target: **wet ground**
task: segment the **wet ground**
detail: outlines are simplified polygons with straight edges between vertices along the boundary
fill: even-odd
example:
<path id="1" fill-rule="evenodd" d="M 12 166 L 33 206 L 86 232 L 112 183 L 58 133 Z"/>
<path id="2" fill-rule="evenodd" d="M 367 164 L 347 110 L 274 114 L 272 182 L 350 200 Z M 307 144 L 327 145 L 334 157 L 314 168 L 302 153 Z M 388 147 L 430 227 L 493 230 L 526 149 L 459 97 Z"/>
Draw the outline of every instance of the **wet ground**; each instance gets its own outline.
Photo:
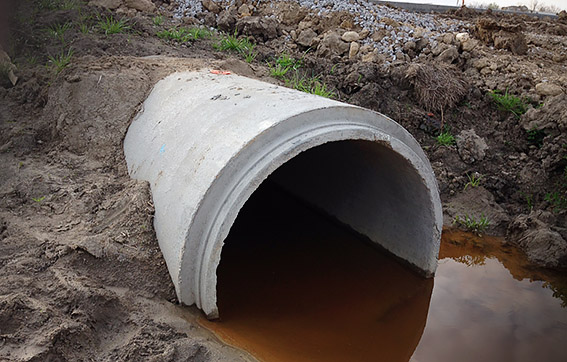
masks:
<path id="1" fill-rule="evenodd" d="M 225 245 L 219 270 L 218 298 L 221 320 L 216 322 L 200 321 L 227 342 L 244 349 L 264 361 L 440 361 L 567 361 L 567 309 L 565 305 L 565 277 L 530 268 L 524 256 L 517 249 L 503 246 L 501 240 L 448 230 L 444 233 L 436 279 L 424 279 L 384 254 L 275 188 L 263 185 L 261 192 L 256 192 L 243 209 Z"/>

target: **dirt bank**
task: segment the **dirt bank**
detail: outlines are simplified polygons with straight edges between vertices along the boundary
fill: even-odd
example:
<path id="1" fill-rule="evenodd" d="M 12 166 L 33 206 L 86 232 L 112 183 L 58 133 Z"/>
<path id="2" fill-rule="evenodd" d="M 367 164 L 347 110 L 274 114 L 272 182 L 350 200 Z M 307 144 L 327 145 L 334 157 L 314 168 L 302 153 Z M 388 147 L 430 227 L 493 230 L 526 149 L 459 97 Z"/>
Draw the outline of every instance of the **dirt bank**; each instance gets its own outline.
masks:
<path id="1" fill-rule="evenodd" d="M 206 67 L 227 70 L 281 84 L 293 85 L 288 76 L 276 78 L 271 73 L 282 53 L 302 61 L 297 73 L 331 89 L 334 98 L 380 111 L 407 127 L 428 153 L 439 181 L 447 225 L 467 217 L 480 221 L 483 215 L 490 222 L 486 232 L 505 235 L 524 249 L 533 262 L 543 266 L 564 267 L 567 262 L 567 173 L 567 121 L 565 19 L 545 20 L 484 14 L 480 17 L 464 12 L 432 18 L 447 24 L 430 34 L 410 22 L 425 21 L 399 13 L 379 18 L 384 27 L 368 29 L 349 12 L 323 13 L 287 2 L 229 5 L 208 0 L 193 18 L 173 18 L 178 3 L 166 1 L 48 1 L 31 0 L 14 3 L 9 32 L 2 34 L 3 47 L 0 95 L 0 315 L 0 360 L 233 360 L 250 358 L 216 342 L 215 338 L 181 316 L 175 297 L 152 227 L 152 205 L 148 185 L 128 178 L 121 143 L 129 124 L 155 82 L 172 72 Z M 246 32 L 256 45 L 247 64 L 245 54 L 214 49 L 215 37 L 178 41 L 156 36 L 165 30 L 202 23 L 233 33 Z M 454 102 L 424 101 L 418 92 L 432 83 L 411 64 L 433 64 L 435 71 L 446 71 L 461 79 L 465 91 Z M 497 106 L 488 92 L 497 89 L 519 97 L 527 111 L 514 113 Z M 442 119 L 448 133 L 457 139 L 444 145 L 437 140 Z M 114 34 L 102 25 L 122 20 L 124 28 Z"/>

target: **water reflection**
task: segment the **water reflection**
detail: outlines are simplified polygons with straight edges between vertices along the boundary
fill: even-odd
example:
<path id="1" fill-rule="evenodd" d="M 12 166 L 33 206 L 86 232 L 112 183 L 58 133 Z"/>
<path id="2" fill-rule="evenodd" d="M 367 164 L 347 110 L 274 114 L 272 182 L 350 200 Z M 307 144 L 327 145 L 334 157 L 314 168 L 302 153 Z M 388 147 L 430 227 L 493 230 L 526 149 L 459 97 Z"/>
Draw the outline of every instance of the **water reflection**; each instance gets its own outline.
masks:
<path id="1" fill-rule="evenodd" d="M 218 273 L 218 293 L 221 322 L 200 321 L 228 342 L 247 350 L 263 361 L 484 361 L 567 361 L 567 312 L 538 279 L 553 280 L 554 287 L 562 284 L 566 278 L 529 268 L 523 255 L 513 248 L 502 247 L 500 239 L 478 238 L 455 231 L 445 231 L 440 255 L 441 259 L 434 286 L 432 279 L 423 279 L 277 190 L 263 185 L 261 192 L 255 194 L 242 211 L 224 247 Z"/>

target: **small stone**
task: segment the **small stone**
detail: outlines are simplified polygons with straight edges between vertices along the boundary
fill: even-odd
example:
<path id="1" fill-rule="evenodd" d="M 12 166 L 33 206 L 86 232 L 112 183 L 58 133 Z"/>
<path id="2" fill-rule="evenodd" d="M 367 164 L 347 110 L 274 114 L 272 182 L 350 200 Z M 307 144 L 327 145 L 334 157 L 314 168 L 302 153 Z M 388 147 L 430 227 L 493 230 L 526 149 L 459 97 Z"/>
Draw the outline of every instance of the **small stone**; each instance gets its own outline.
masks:
<path id="1" fill-rule="evenodd" d="M 204 8 L 213 13 L 216 14 L 220 13 L 221 9 L 222 10 L 220 6 L 211 0 L 202 0 L 202 4 Z"/>
<path id="2" fill-rule="evenodd" d="M 143 12 L 147 13 L 151 13 L 155 11 L 156 9 L 155 5 L 149 0 L 124 0 L 125 5 L 130 8 L 133 9 Z"/>
<path id="3" fill-rule="evenodd" d="M 404 51 L 407 52 L 410 50 L 414 50 L 416 47 L 416 43 L 413 41 L 409 41 L 405 43 L 403 47 Z"/>
<path id="4" fill-rule="evenodd" d="M 454 43 L 455 38 L 453 34 L 451 33 L 447 33 L 442 36 L 442 40 L 441 41 L 446 44 L 450 45 Z"/>
<path id="5" fill-rule="evenodd" d="M 349 52 L 349 59 L 355 58 L 360 49 L 360 44 L 356 42 L 351 42 Z"/>
<path id="6" fill-rule="evenodd" d="M 468 39 L 462 43 L 462 50 L 465 51 L 469 52 L 473 50 L 479 43 L 479 41 L 475 39 Z"/>
<path id="7" fill-rule="evenodd" d="M 239 15 L 243 17 L 250 16 L 251 16 L 251 12 L 248 6 L 249 5 L 243 4 L 239 7 L 238 11 Z"/>
<path id="8" fill-rule="evenodd" d="M 400 27 L 401 25 L 400 23 L 390 18 L 385 17 L 380 20 L 385 24 L 393 27 L 396 28 Z"/>
<path id="9" fill-rule="evenodd" d="M 317 37 L 317 33 L 311 29 L 306 29 L 301 31 L 297 37 L 297 38 L 296 42 L 301 45 L 305 47 L 311 47 L 316 44 L 315 43 L 315 38 Z"/>
<path id="10" fill-rule="evenodd" d="M 440 54 L 439 53 L 438 60 L 442 62 L 449 63 L 449 64 L 456 60 L 459 56 L 459 54 L 457 48 L 453 46 L 451 46 Z"/>
<path id="11" fill-rule="evenodd" d="M 470 39 L 470 35 L 467 33 L 457 33 L 455 37 L 458 42 L 463 43 L 468 40 Z"/>
<path id="12" fill-rule="evenodd" d="M 362 40 L 366 38 L 370 33 L 371 32 L 367 29 L 363 29 L 359 34 L 359 40 Z"/>
<path id="13" fill-rule="evenodd" d="M 456 138 L 457 149 L 460 157 L 465 163 L 470 164 L 478 161 L 482 161 L 486 155 L 486 151 L 488 147 L 485 140 L 476 134 L 474 129 L 460 131 L 460 134 Z"/>
<path id="14" fill-rule="evenodd" d="M 364 55 L 363 55 L 361 60 L 365 63 L 370 62 L 374 62 L 376 59 L 376 51 L 368 53 Z"/>
<path id="15" fill-rule="evenodd" d="M 347 31 L 342 35 L 341 39 L 346 42 L 355 42 L 359 40 L 360 38 L 358 33 L 353 31 Z"/>
<path id="16" fill-rule="evenodd" d="M 544 96 L 555 96 L 561 94 L 564 90 L 559 86 L 555 84 L 546 82 L 543 82 L 541 83 L 536 84 L 535 89 L 537 94 Z"/>

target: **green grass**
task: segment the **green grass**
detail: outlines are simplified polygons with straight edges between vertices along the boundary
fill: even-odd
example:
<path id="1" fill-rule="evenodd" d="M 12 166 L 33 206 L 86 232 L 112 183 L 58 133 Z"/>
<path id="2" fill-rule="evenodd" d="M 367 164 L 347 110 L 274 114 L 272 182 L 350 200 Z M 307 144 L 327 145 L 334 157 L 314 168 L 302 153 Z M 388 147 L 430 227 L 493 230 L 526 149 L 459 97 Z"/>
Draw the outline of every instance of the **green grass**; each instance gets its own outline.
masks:
<path id="1" fill-rule="evenodd" d="M 447 130 L 445 130 L 438 135 L 436 139 L 438 144 L 442 146 L 450 146 L 455 144 L 456 142 L 455 137 Z"/>
<path id="2" fill-rule="evenodd" d="M 56 74 L 60 73 L 61 71 L 69 65 L 73 54 L 73 52 L 71 48 L 69 48 L 67 52 L 63 51 L 63 50 L 58 54 L 54 56 L 49 56 L 48 59 L 47 66 L 48 66 L 52 67 L 55 71 Z"/>
<path id="3" fill-rule="evenodd" d="M 83 23 L 79 25 L 79 31 L 83 34 L 88 34 L 90 31 L 90 27 L 85 23 Z"/>
<path id="4" fill-rule="evenodd" d="M 507 89 L 503 95 L 500 90 L 495 90 L 488 93 L 496 105 L 498 110 L 505 111 L 509 112 L 513 114 L 518 118 L 527 111 L 528 107 L 526 102 L 520 98 L 515 96 L 508 93 Z"/>
<path id="5" fill-rule="evenodd" d="M 457 215 L 453 221 L 453 225 L 457 225 L 479 235 L 486 230 L 486 229 L 490 224 L 489 220 L 483 213 L 478 220 L 473 216 L 465 215 L 461 217 Z"/>
<path id="6" fill-rule="evenodd" d="M 58 39 L 61 43 L 65 44 L 66 43 L 65 38 L 65 33 L 70 29 L 72 25 L 70 22 L 67 22 L 63 24 L 56 24 L 52 26 L 47 29 L 48 34 L 54 38 Z"/>
<path id="7" fill-rule="evenodd" d="M 551 192 L 546 194 L 544 198 L 544 200 L 550 203 L 554 212 L 558 212 L 562 210 L 563 209 L 567 209 L 567 194 L 563 196 L 560 192 L 556 191 L 555 192 Z"/>
<path id="8" fill-rule="evenodd" d="M 33 202 L 34 201 L 38 203 L 40 203 L 47 197 L 45 196 L 40 196 L 42 197 L 32 198 Z"/>
<path id="9" fill-rule="evenodd" d="M 331 90 L 328 87 L 324 82 L 322 82 L 318 76 L 314 76 L 308 77 L 302 74 L 296 70 L 291 78 L 286 78 L 285 81 L 286 85 L 297 90 L 316 95 L 328 98 L 331 98 L 335 96 L 335 93 Z"/>
<path id="10" fill-rule="evenodd" d="M 220 40 L 215 44 L 213 46 L 215 49 L 223 51 L 231 51 L 236 52 L 242 54 L 249 54 L 254 49 L 255 45 L 250 41 L 248 37 L 242 37 L 238 38 L 236 33 L 233 35 L 227 34 L 223 34 Z"/>
<path id="11" fill-rule="evenodd" d="M 267 64 L 270 69 L 270 75 L 276 78 L 283 79 L 289 71 L 294 70 L 294 71 L 300 68 L 302 64 L 302 60 L 297 60 L 285 53 L 276 58 L 273 64 L 269 63 Z"/>
<path id="12" fill-rule="evenodd" d="M 182 43 L 193 41 L 198 39 L 207 38 L 212 36 L 212 32 L 206 29 L 194 27 L 195 28 L 186 28 L 183 27 L 179 28 L 172 28 L 167 30 L 163 30 L 157 33 L 158 37 L 165 40 L 173 40 Z"/>
<path id="13" fill-rule="evenodd" d="M 258 54 L 258 52 L 254 50 L 254 46 L 253 44 L 252 48 L 248 49 L 248 52 L 243 54 L 247 63 L 252 63 L 250 62 L 254 61 Z"/>
<path id="14" fill-rule="evenodd" d="M 161 26 L 164 22 L 164 17 L 162 15 L 158 15 L 152 18 L 153 24 L 157 26 Z"/>
<path id="15" fill-rule="evenodd" d="M 529 144 L 535 146 L 540 149 L 543 144 L 543 141 L 546 135 L 545 131 L 540 129 L 534 128 L 528 131 L 527 132 L 527 139 Z"/>
<path id="16" fill-rule="evenodd" d="M 127 23 L 127 21 L 122 19 L 118 20 L 113 17 L 114 16 L 110 16 L 103 19 L 100 19 L 98 23 L 98 27 L 107 35 L 113 34 L 124 33 L 130 30 L 132 28 Z"/>
<path id="17" fill-rule="evenodd" d="M 465 191 L 469 186 L 475 188 L 473 187 L 478 187 L 480 184 L 480 180 L 482 179 L 482 175 L 481 175 L 477 173 L 472 173 L 474 174 L 467 174 L 468 180 L 469 180 L 465 186 L 464 189 Z"/>

